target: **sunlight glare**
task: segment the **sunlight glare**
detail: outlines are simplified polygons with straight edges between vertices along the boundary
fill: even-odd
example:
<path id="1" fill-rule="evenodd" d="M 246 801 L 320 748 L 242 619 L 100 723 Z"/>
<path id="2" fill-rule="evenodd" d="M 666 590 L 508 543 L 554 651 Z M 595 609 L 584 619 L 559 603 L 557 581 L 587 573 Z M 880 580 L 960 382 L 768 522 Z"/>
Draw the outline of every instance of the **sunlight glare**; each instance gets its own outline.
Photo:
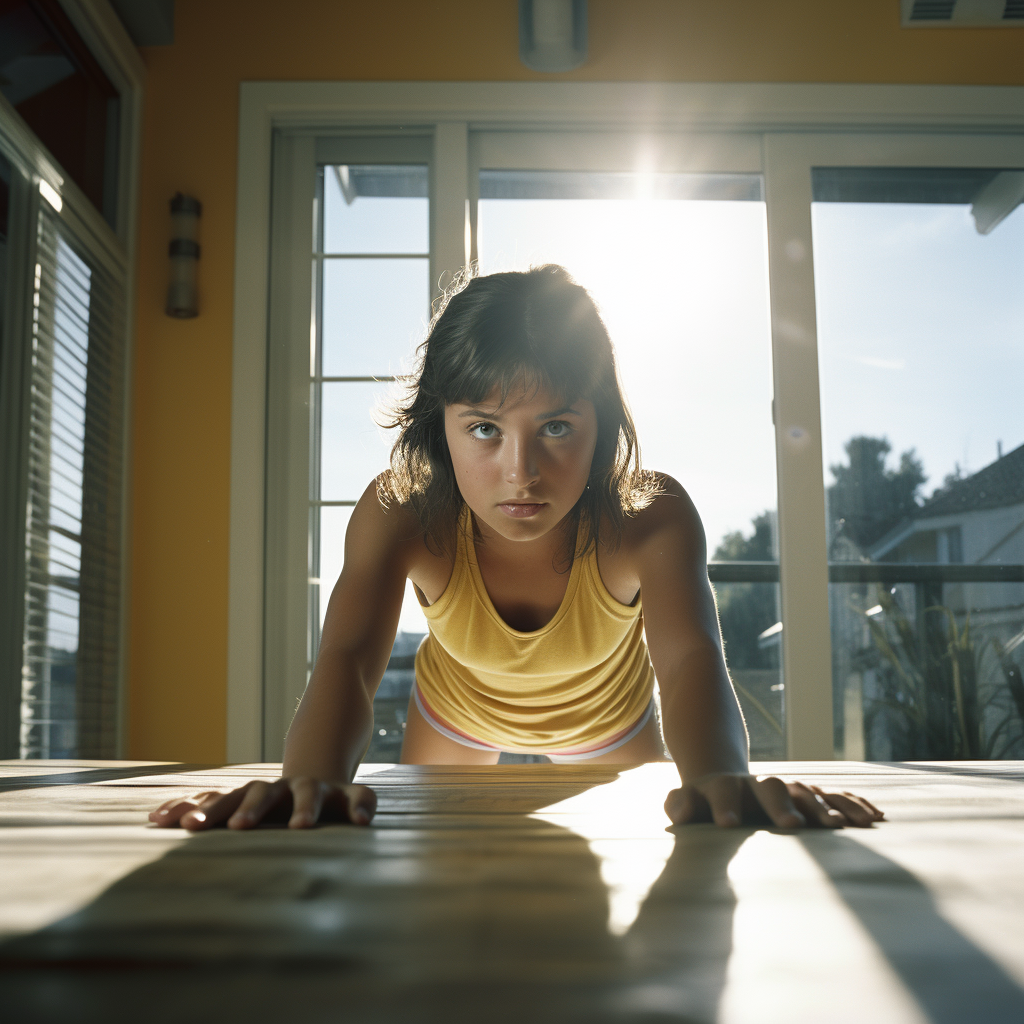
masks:
<path id="1" fill-rule="evenodd" d="M 775 458 L 771 408 L 771 356 L 767 282 L 767 231 L 763 202 L 637 199 L 481 200 L 479 207 L 479 249 L 481 273 L 524 269 L 546 263 L 561 263 L 595 298 L 615 345 L 619 374 L 636 423 L 646 466 L 676 476 L 690 492 L 704 520 L 711 552 L 727 530 L 748 529 L 751 517 L 775 506 Z M 637 191 L 652 187 L 652 175 L 638 175 Z"/>
<path id="2" fill-rule="evenodd" d="M 586 840 L 591 852 L 600 865 L 601 878 L 608 890 L 609 916 L 607 927 L 610 934 L 620 936 L 626 934 L 636 919 L 651 888 L 660 876 L 674 847 L 674 836 L 666 830 L 667 821 L 662 805 L 664 787 L 652 784 L 651 765 L 623 770 L 615 784 L 617 792 L 623 793 L 616 816 L 609 819 L 605 795 L 598 786 L 536 811 L 531 817 L 572 831 Z M 675 767 L 666 763 L 666 779 L 672 784 Z"/>

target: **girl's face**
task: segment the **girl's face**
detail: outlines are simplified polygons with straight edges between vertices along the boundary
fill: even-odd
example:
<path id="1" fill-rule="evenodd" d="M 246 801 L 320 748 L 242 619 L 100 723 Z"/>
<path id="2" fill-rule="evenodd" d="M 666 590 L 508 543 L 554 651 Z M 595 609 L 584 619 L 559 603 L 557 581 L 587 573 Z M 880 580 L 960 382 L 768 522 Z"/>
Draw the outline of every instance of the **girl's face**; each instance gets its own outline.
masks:
<path id="1" fill-rule="evenodd" d="M 545 387 L 528 387 L 510 393 L 502 406 L 497 388 L 478 406 L 457 403 L 445 407 L 446 436 L 456 478 L 462 496 L 474 514 L 486 540 L 488 527 L 507 540 L 528 541 L 541 537 L 558 525 L 577 503 L 587 484 L 597 438 L 597 416 L 592 402 L 581 398 L 567 406 Z"/>

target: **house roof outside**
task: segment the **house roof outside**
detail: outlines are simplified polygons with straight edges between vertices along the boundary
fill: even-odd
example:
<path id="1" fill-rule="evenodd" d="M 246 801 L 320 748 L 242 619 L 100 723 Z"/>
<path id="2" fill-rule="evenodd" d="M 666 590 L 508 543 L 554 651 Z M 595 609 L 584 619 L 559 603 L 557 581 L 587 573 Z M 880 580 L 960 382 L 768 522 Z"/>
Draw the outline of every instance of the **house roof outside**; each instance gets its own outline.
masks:
<path id="1" fill-rule="evenodd" d="M 949 523 L 948 517 L 956 517 L 971 512 L 1004 508 L 1024 504 L 1024 444 L 970 476 L 953 482 L 929 499 L 918 509 L 873 543 L 865 552 L 870 560 L 883 560 L 915 533 L 932 528 L 941 528 Z M 946 523 L 933 521 L 945 519 Z"/>
<path id="2" fill-rule="evenodd" d="M 1013 505 L 1024 502 L 1024 443 L 1017 448 L 967 478 L 955 482 L 925 502 L 913 518 L 918 519 Z"/>

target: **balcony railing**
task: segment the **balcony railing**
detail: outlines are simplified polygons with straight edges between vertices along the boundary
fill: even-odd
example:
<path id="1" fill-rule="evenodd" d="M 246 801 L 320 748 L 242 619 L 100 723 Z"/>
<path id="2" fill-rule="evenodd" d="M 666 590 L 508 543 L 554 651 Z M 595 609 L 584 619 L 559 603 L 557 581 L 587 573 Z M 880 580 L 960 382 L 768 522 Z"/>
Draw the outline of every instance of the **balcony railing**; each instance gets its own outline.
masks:
<path id="1" fill-rule="evenodd" d="M 877 563 L 829 562 L 829 583 L 1024 583 L 1024 564 L 994 564 L 976 565 L 953 563 Z M 708 576 L 712 583 L 778 583 L 780 578 L 779 563 L 763 561 L 716 561 L 708 563 Z"/>

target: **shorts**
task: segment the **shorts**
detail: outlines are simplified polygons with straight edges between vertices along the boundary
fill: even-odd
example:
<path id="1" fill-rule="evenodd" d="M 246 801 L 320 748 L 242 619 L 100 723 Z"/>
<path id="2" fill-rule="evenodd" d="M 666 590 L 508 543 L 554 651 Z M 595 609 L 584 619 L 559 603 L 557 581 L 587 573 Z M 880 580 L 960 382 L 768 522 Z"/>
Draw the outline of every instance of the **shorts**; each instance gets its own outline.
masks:
<path id="1" fill-rule="evenodd" d="M 580 752 L 564 752 L 541 750 L 520 752 L 542 754 L 556 763 L 567 763 L 585 761 L 610 752 L 623 746 L 641 732 L 654 712 L 655 702 L 653 696 L 646 709 L 633 726 L 609 743 L 593 749 Z M 480 741 L 454 730 L 439 720 L 421 696 L 418 685 L 413 684 L 413 696 L 418 710 L 425 720 L 439 733 L 456 742 L 473 749 L 488 751 L 502 751 L 500 747 Z"/>

